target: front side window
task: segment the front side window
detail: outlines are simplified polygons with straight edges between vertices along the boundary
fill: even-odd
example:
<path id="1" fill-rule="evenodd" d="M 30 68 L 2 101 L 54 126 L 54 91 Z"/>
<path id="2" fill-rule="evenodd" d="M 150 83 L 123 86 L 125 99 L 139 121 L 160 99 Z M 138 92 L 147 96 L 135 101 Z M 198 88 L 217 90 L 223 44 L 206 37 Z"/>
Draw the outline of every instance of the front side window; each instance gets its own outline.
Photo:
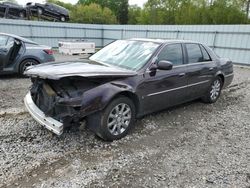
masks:
<path id="1" fill-rule="evenodd" d="M 188 55 L 188 63 L 193 63 L 202 62 L 203 60 L 203 56 L 200 48 L 198 44 L 186 44 L 187 51 Z"/>
<path id="2" fill-rule="evenodd" d="M 99 51 L 89 58 L 91 60 L 99 62 L 124 68 L 131 70 L 138 70 L 144 66 L 159 46 L 160 44 L 152 42 L 137 41 L 127 40 L 118 40 L 108 45 Z"/>
<path id="3" fill-rule="evenodd" d="M 171 62 L 174 65 L 179 65 L 183 64 L 183 59 L 182 48 L 181 44 L 170 44 L 166 46 L 165 46 L 159 54 L 158 57 L 158 61 L 164 60 L 167 61 Z"/>

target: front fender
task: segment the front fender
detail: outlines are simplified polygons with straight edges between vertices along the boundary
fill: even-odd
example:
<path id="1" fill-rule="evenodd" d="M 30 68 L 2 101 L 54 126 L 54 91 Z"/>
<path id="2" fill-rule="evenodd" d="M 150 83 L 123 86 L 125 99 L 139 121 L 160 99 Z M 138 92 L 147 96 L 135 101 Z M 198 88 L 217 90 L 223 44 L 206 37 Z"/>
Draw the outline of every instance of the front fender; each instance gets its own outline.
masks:
<path id="1" fill-rule="evenodd" d="M 129 92 L 134 93 L 134 91 L 132 87 L 123 83 L 108 83 L 101 85 L 85 92 L 83 95 L 83 97 L 81 103 L 81 108 L 80 113 L 82 117 L 83 117 L 96 112 L 104 109 L 113 98 L 118 94 L 125 91 Z"/>

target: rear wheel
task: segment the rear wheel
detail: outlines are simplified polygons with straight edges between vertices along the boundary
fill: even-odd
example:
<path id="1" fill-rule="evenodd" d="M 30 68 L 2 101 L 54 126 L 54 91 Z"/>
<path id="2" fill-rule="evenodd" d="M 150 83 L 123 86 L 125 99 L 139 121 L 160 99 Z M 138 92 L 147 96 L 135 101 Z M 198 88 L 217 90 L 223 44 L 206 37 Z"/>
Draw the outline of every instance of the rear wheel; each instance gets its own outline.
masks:
<path id="1" fill-rule="evenodd" d="M 212 84 L 211 84 L 209 89 L 206 94 L 202 99 L 205 103 L 213 103 L 217 101 L 221 93 L 222 88 L 223 84 L 223 83 L 220 77 L 216 77 L 213 81 Z"/>
<path id="2" fill-rule="evenodd" d="M 127 135 L 130 129 L 134 126 L 135 116 L 135 107 L 133 103 L 129 98 L 125 97 L 120 97 L 115 99 L 102 111 L 88 117 L 87 116 L 87 121 L 88 127 L 96 133 L 96 135 L 100 137 L 105 140 L 110 141 L 120 139 Z"/>
<path id="3" fill-rule="evenodd" d="M 25 60 L 20 64 L 19 69 L 19 74 L 23 76 L 23 74 L 27 67 L 34 65 L 40 64 L 35 60 L 31 59 L 27 59 Z"/>

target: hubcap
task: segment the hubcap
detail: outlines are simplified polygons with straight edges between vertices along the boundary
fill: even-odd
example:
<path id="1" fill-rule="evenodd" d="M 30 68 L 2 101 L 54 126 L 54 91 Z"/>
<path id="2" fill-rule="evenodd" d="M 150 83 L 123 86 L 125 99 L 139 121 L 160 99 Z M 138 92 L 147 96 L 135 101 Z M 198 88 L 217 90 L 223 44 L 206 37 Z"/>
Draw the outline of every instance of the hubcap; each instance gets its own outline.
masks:
<path id="1" fill-rule="evenodd" d="M 220 93 L 221 88 L 221 84 L 219 80 L 215 80 L 212 85 L 212 88 L 210 92 L 210 97 L 212 100 L 216 100 L 218 97 Z"/>
<path id="2" fill-rule="evenodd" d="M 27 67 L 34 65 L 36 64 L 33 62 L 26 62 L 23 67 L 23 73 L 25 71 Z"/>
<path id="3" fill-rule="evenodd" d="M 127 104 L 123 103 L 116 105 L 111 111 L 108 117 L 107 123 L 108 125 L 108 129 L 112 135 L 118 135 L 123 133 L 128 127 L 131 120 L 131 109 Z"/>

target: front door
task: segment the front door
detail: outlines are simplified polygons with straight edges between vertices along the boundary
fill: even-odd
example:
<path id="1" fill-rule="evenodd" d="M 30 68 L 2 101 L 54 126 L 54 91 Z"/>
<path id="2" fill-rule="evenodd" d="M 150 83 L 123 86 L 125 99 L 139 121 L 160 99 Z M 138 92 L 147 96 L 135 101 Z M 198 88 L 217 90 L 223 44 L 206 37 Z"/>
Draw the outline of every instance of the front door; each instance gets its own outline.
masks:
<path id="1" fill-rule="evenodd" d="M 157 62 L 164 60 L 171 62 L 173 64 L 173 68 L 170 70 L 159 70 L 153 71 L 147 70 L 145 73 L 145 79 L 143 85 L 143 103 L 144 113 L 149 113 L 155 111 L 161 110 L 174 105 L 180 103 L 185 100 L 186 95 L 185 88 L 187 84 L 186 73 L 186 68 L 184 64 L 183 52 L 183 48 L 181 44 L 168 44 L 161 50 L 157 57 Z"/>
<path id="2" fill-rule="evenodd" d="M 8 36 L 0 35 L 0 71 L 2 71 L 4 67 L 6 60 L 6 59 L 8 55 L 8 51 L 7 46 Z"/>

